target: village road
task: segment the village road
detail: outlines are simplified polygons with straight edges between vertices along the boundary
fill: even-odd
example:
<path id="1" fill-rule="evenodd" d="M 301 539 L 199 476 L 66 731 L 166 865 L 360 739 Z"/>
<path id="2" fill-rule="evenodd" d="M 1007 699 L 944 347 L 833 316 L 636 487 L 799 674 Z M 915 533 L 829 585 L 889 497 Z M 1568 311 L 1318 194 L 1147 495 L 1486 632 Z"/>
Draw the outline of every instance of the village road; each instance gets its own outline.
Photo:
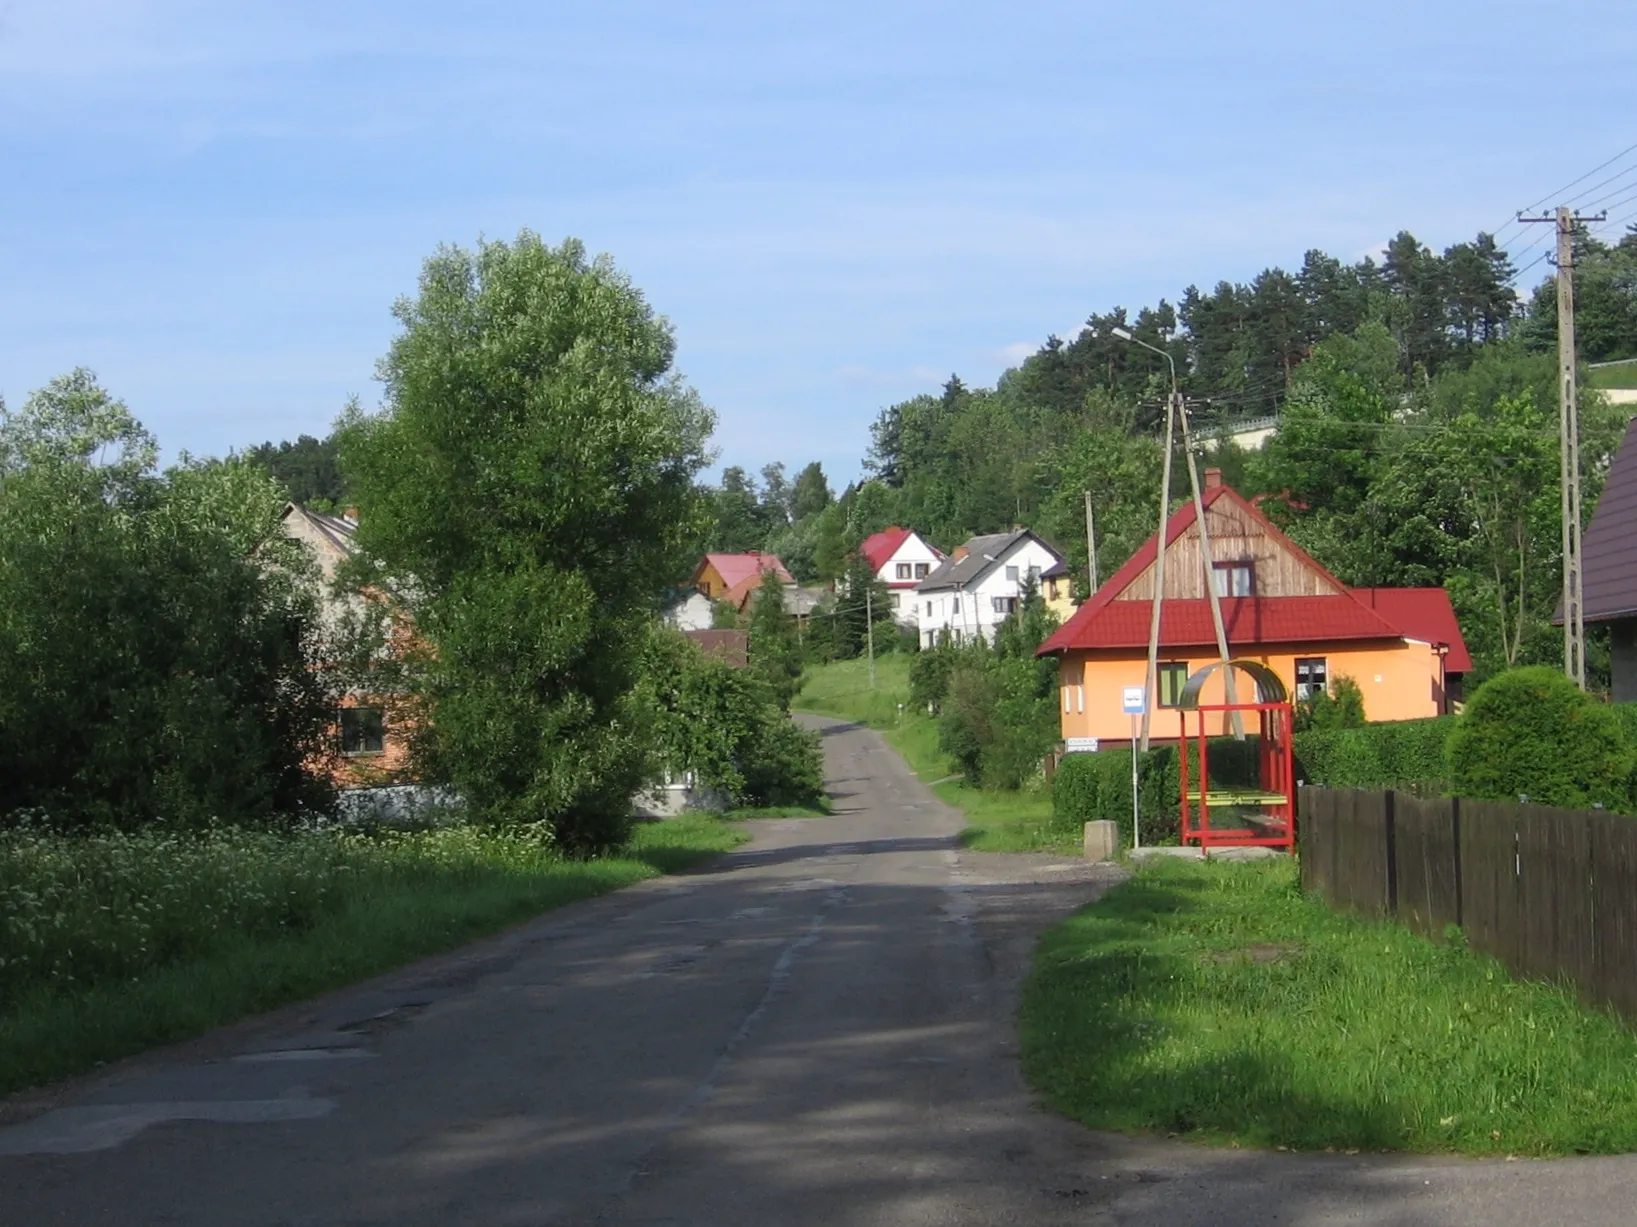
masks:
<path id="1" fill-rule="evenodd" d="M 1092 1134 L 1037 1109 L 1017 1073 L 1016 990 L 1037 932 L 1108 885 L 1113 871 L 1046 857 L 973 855 L 957 845 L 958 817 L 935 800 L 873 732 L 817 720 L 825 735 L 835 817 L 757 823 L 754 843 L 696 873 L 660 880 L 551 914 L 495 939 L 0 1109 L 0 1225 L 263 1227 L 658 1225 L 773 1227 L 1144 1224 L 1168 1227 L 1347 1223 L 1402 1227 L 1629 1224 L 1637 1220 L 1637 1165 L 1629 1159 L 1496 1163 L 1243 1153 Z"/>

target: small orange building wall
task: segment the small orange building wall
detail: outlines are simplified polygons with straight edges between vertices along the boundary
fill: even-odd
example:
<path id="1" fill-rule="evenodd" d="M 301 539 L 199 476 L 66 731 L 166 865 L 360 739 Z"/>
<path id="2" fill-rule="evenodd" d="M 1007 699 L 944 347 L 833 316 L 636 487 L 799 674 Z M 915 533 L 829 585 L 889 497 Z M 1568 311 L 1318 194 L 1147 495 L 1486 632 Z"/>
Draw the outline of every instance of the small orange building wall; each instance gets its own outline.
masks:
<path id="1" fill-rule="evenodd" d="M 1366 719 L 1373 722 L 1425 718 L 1443 714 L 1447 708 L 1442 656 L 1430 645 L 1411 641 L 1262 645 L 1233 655 L 1265 664 L 1282 679 L 1294 700 L 1296 658 L 1322 657 L 1326 660 L 1328 681 L 1332 688 L 1339 677 L 1350 676 L 1362 691 Z M 1067 651 L 1060 662 L 1059 714 L 1062 736 L 1124 742 L 1131 738 L 1132 718 L 1122 711 L 1122 688 L 1146 682 L 1146 651 L 1081 651 Z M 1219 658 L 1213 650 L 1197 648 L 1161 652 L 1160 662 L 1185 661 L 1190 675 Z M 1150 725 L 1152 738 L 1171 740 L 1179 735 L 1180 721 L 1175 709 L 1156 708 Z M 1225 686 L 1220 672 L 1208 682 L 1200 699 L 1205 705 L 1225 702 Z M 1255 698 L 1253 681 L 1240 672 L 1237 681 L 1239 702 Z M 1214 735 L 1228 732 L 1228 715 L 1213 713 L 1206 728 Z"/>

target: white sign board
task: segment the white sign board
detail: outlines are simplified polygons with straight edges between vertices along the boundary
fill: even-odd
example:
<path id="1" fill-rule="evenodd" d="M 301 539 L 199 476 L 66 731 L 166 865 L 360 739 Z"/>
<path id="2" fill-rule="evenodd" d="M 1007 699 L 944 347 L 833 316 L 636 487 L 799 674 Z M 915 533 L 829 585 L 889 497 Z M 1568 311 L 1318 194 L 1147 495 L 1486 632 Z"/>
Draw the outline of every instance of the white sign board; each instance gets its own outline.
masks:
<path id="1" fill-rule="evenodd" d="M 1099 744 L 1098 738 L 1093 737 L 1071 737 L 1065 739 L 1065 752 L 1069 753 L 1084 752 L 1097 752 Z"/>
<path id="2" fill-rule="evenodd" d="M 1124 686 L 1122 694 L 1123 713 L 1130 715 L 1138 715 L 1143 713 L 1145 709 L 1145 686 Z"/>

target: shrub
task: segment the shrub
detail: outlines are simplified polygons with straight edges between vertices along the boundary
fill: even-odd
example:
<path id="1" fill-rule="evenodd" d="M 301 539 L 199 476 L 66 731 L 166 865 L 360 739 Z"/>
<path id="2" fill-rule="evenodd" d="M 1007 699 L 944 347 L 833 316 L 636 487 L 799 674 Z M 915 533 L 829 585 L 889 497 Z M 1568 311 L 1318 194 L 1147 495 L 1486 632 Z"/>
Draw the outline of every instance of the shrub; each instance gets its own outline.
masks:
<path id="1" fill-rule="evenodd" d="M 750 669 L 737 669 L 704 654 L 696 644 L 673 632 L 656 634 L 646 656 L 644 691 L 654 722 L 655 767 L 692 772 L 701 783 L 724 792 L 735 805 L 778 805 L 815 803 L 824 795 L 820 737 L 795 725 L 781 707 L 769 685 Z"/>
<path id="2" fill-rule="evenodd" d="M 1362 691 L 1354 679 L 1345 675 L 1337 677 L 1330 691 L 1320 691 L 1296 705 L 1294 723 L 1297 731 L 1325 729 L 1360 728 L 1365 726 L 1366 721 Z"/>
<path id="3" fill-rule="evenodd" d="M 1456 795 L 1507 801 L 1526 794 L 1534 803 L 1574 808 L 1597 804 L 1620 809 L 1628 804 L 1632 756 L 1623 733 L 1620 717 L 1579 690 L 1572 682 L 1551 666 L 1532 666 L 1501 673 L 1480 687 L 1448 739 L 1448 757 L 1452 787 Z"/>
<path id="4" fill-rule="evenodd" d="M 1312 729 L 1294 737 L 1298 778 L 1320 786 L 1360 788 L 1393 788 L 1421 795 L 1439 795 L 1447 791 L 1448 776 L 1444 748 L 1455 718 L 1447 716 L 1421 720 L 1384 722 L 1357 728 Z"/>

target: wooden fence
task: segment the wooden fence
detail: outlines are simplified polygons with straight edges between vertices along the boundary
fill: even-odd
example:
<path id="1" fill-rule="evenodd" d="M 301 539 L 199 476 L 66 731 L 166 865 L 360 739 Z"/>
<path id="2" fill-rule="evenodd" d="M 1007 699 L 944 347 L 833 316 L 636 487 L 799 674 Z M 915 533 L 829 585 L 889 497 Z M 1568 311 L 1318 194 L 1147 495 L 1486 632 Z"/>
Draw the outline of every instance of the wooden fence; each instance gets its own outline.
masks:
<path id="1" fill-rule="evenodd" d="M 1637 1021 L 1637 818 L 1606 813 L 1447 798 L 1425 799 L 1397 793 L 1303 787 L 1299 793 L 1299 848 L 1303 887 L 1321 894 L 1333 907 L 1376 918 L 1393 916 L 1416 932 L 1436 938 L 1451 924 L 1460 925 L 1472 946 L 1494 955 L 1517 975 L 1568 982 L 1588 1001 L 1611 1006 Z"/>

